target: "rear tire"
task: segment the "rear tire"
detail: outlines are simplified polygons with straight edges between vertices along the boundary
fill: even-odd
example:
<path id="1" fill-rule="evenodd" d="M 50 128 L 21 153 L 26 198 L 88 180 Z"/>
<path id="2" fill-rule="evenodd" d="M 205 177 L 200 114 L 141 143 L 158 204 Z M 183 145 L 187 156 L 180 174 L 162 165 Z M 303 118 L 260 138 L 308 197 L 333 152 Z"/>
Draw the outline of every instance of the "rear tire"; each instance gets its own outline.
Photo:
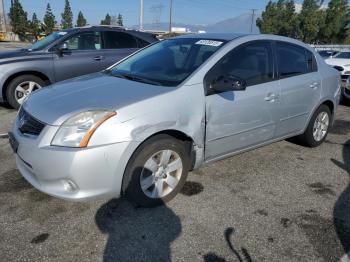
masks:
<path id="1" fill-rule="evenodd" d="M 332 116 L 329 107 L 325 105 L 321 105 L 315 112 L 311 118 L 307 128 L 304 134 L 303 134 L 298 137 L 301 141 L 301 142 L 307 146 L 312 147 L 316 147 L 322 144 L 326 138 L 332 121 Z"/>
<path id="2" fill-rule="evenodd" d="M 25 97 L 29 95 L 31 92 L 46 86 L 46 82 L 40 78 L 36 76 L 32 75 L 22 75 L 13 79 L 8 85 L 6 91 L 6 97 L 8 102 L 13 108 L 18 109 L 20 109 L 19 108 L 23 102 Z M 18 90 L 23 90 L 23 92 L 22 92 Z"/>
<path id="3" fill-rule="evenodd" d="M 130 159 L 124 174 L 123 185 L 122 189 L 126 196 L 128 198 L 140 205 L 146 207 L 154 207 L 167 202 L 174 198 L 182 188 L 186 180 L 190 166 L 190 155 L 183 141 L 174 138 L 166 134 L 162 134 L 153 137 L 141 144 Z"/>

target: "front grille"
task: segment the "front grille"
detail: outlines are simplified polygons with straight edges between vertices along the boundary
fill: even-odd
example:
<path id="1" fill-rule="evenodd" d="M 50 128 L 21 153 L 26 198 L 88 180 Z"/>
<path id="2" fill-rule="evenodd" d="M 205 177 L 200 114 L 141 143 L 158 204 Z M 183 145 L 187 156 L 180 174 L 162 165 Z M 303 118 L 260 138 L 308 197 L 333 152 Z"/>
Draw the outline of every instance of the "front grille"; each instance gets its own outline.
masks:
<path id="1" fill-rule="evenodd" d="M 38 136 L 41 132 L 45 126 L 45 124 L 36 119 L 29 114 L 22 108 L 21 109 L 18 114 L 18 123 L 19 129 L 22 134 L 28 134 Z"/>
<path id="2" fill-rule="evenodd" d="M 335 69 L 341 72 L 345 69 L 344 68 L 340 66 L 334 66 Z"/>

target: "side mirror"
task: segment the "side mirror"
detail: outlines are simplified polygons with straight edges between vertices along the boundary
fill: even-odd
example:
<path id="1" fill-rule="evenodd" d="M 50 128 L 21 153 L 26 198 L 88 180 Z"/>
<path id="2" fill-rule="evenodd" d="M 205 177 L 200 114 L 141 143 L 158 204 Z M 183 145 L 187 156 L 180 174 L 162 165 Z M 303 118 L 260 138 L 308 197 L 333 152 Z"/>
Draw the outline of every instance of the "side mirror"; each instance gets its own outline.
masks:
<path id="1" fill-rule="evenodd" d="M 227 75 L 229 76 L 220 76 L 213 81 L 210 85 L 210 89 L 217 92 L 236 91 L 243 91 L 245 90 L 247 85 L 245 80 L 242 79 L 238 77 L 231 75 Z"/>
<path id="2" fill-rule="evenodd" d="M 57 51 L 62 54 L 69 51 L 68 44 L 65 42 L 61 43 L 59 46 L 58 44 Z"/>

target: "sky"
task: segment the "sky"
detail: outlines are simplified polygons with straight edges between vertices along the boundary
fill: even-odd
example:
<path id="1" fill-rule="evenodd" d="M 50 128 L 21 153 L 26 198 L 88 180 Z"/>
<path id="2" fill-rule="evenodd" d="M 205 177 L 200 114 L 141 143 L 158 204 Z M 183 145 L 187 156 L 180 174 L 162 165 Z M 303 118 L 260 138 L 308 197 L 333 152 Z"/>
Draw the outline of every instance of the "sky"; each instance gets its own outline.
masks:
<path id="1" fill-rule="evenodd" d="M 263 11 L 268 1 L 269 0 L 173 0 L 173 21 L 177 23 L 200 25 L 210 24 L 221 21 L 225 19 L 232 18 L 242 14 L 251 13 L 251 9 L 258 9 L 257 12 Z M 79 11 L 82 11 L 89 24 L 99 24 L 101 20 L 105 17 L 106 13 L 113 15 L 122 14 L 124 18 L 124 25 L 131 26 L 139 24 L 140 0 L 70 0 L 75 22 Z M 49 2 L 58 22 L 61 20 L 61 16 L 64 6 L 64 0 L 19 0 L 27 13 L 29 19 L 35 11 L 41 21 L 45 13 L 47 3 Z M 157 21 L 166 22 L 169 20 L 169 4 L 170 0 L 144 0 L 144 23 L 153 23 Z M 9 9 L 11 0 L 4 0 L 6 13 Z"/>

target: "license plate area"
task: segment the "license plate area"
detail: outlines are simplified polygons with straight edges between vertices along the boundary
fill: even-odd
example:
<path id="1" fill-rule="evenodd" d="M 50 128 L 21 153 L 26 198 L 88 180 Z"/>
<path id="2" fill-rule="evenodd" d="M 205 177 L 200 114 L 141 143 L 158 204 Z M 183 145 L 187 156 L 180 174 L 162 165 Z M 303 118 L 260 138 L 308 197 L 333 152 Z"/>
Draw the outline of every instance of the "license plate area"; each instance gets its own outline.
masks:
<path id="1" fill-rule="evenodd" d="M 14 153 L 17 153 L 19 145 L 19 143 L 15 137 L 12 132 L 9 132 L 9 142 L 11 146 L 12 150 L 13 148 Z"/>

